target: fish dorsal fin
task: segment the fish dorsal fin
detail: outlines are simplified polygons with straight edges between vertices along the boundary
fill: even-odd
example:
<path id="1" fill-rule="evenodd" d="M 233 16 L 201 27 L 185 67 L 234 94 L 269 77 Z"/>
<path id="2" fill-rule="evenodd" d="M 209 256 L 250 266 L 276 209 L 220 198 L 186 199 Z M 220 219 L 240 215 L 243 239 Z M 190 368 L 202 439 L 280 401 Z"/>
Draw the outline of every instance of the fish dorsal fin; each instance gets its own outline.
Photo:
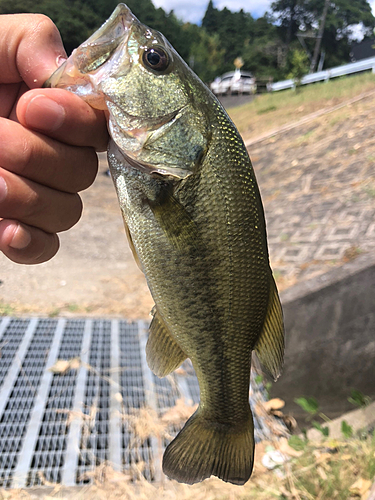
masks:
<path id="1" fill-rule="evenodd" d="M 143 272 L 142 266 L 135 248 L 129 228 L 127 224 L 124 219 L 124 223 L 125 231 L 128 241 L 129 246 L 133 255 L 135 261 L 141 271 Z"/>
<path id="2" fill-rule="evenodd" d="M 179 367 L 187 357 L 169 332 L 169 331 L 156 307 L 152 310 L 153 318 L 149 327 L 150 333 L 146 347 L 146 354 L 148 366 L 152 370 L 154 374 L 161 378 L 169 374 Z"/>
<path id="3" fill-rule="evenodd" d="M 276 381 L 281 372 L 284 356 L 284 345 L 285 347 L 284 332 L 283 317 L 281 305 L 276 286 L 272 276 L 271 281 L 270 294 L 267 313 L 266 317 L 260 337 L 255 347 L 255 350 L 261 363 L 267 371 L 273 378 Z"/>
<path id="4" fill-rule="evenodd" d="M 172 243 L 175 248 L 182 251 L 186 251 L 195 246 L 198 237 L 196 224 L 195 223 L 183 205 L 174 197 L 172 193 L 166 193 L 160 202 L 150 202 L 151 209 L 154 215 L 168 239 Z"/>

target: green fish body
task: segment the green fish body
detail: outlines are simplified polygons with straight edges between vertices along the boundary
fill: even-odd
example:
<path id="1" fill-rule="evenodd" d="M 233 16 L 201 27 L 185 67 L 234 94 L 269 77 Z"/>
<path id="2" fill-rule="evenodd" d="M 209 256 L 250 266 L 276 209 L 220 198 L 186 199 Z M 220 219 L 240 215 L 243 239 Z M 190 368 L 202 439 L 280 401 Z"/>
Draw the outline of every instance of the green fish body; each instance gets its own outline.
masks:
<path id="1" fill-rule="evenodd" d="M 192 484 L 214 475 L 232 483 L 242 485 L 249 479 L 253 468 L 254 438 L 253 420 L 249 404 L 249 388 L 252 350 L 256 351 L 262 364 L 276 380 L 283 362 L 284 336 L 281 307 L 269 264 L 264 216 L 259 190 L 247 151 L 237 130 L 217 100 L 178 55 L 162 35 L 139 22 L 125 5 L 120 4 L 107 22 L 86 42 L 80 46 L 48 82 L 48 86 L 65 88 L 80 95 L 95 107 L 108 110 L 111 140 L 108 152 L 108 159 L 133 254 L 145 275 L 155 303 L 147 348 L 147 362 L 155 374 L 162 377 L 172 372 L 187 358 L 191 359 L 199 381 L 201 404 L 166 450 L 163 459 L 163 470 L 168 476 L 181 482 Z"/>

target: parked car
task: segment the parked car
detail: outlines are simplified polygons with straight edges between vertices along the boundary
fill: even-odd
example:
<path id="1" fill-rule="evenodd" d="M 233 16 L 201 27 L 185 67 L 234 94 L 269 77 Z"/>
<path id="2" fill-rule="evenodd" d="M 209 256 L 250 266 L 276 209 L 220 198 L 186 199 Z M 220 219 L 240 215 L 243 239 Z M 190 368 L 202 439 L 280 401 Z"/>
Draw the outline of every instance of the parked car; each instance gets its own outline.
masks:
<path id="1" fill-rule="evenodd" d="M 234 72 L 230 72 L 225 74 L 220 77 L 216 77 L 214 81 L 211 83 L 210 87 L 212 92 L 216 95 L 224 95 L 228 93 L 230 89 Z"/>
<path id="2" fill-rule="evenodd" d="M 248 93 L 248 94 L 256 92 L 256 81 L 252 74 L 247 72 L 237 70 L 233 72 L 226 73 L 220 77 L 218 77 L 211 83 L 210 87 L 213 93 L 217 95 L 222 95 L 240 93 Z"/>

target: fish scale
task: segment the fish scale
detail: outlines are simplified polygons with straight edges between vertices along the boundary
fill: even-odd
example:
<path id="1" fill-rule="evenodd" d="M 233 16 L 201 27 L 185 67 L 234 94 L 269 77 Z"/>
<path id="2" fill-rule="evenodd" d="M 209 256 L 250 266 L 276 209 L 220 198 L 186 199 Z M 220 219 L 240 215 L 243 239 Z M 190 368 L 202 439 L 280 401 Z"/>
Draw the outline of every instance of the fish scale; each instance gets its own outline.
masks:
<path id="1" fill-rule="evenodd" d="M 108 159 L 133 255 L 145 275 L 155 303 L 146 353 L 150 368 L 160 377 L 170 373 L 189 357 L 197 374 L 200 390 L 200 403 L 198 408 L 166 450 L 163 459 L 163 470 L 170 477 L 190 485 L 213 475 L 240 486 L 249 479 L 253 468 L 254 430 L 249 401 L 251 354 L 254 349 L 264 366 L 275 379 L 279 376 L 283 360 L 284 336 L 281 306 L 269 264 L 264 216 L 258 187 L 247 151 L 237 130 L 220 104 L 174 50 L 161 34 L 140 23 L 125 5 L 120 4 L 106 23 L 74 52 L 49 80 L 46 85 L 67 89 L 79 95 L 93 106 L 108 110 L 111 140 L 108 152 Z"/>

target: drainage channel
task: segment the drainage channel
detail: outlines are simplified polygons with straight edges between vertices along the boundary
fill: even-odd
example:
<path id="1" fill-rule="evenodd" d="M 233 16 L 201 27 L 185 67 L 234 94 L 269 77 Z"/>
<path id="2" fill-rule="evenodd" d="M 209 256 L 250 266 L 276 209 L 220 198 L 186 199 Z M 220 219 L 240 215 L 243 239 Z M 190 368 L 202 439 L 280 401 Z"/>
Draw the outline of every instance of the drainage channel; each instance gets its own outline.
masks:
<path id="1" fill-rule="evenodd" d="M 25 319 L 2 317 L 0 324 L 0 487 L 25 487 L 58 482 L 68 487 L 92 483 L 101 466 L 108 465 L 135 478 L 140 475 L 150 481 L 161 480 L 161 459 L 167 440 L 154 437 L 140 438 L 133 425 L 135 416 L 145 408 L 159 416 L 175 406 L 181 400 L 188 404 L 199 403 L 198 383 L 191 366 L 186 361 L 182 371 L 162 379 L 156 378 L 148 368 L 145 355 L 145 347 L 147 340 L 147 325 L 144 321 L 135 322 L 113 319 L 58 319 L 36 318 Z M 270 431 L 255 411 L 254 415 L 255 441 L 271 438 Z M 59 360 L 71 360 L 76 358 L 77 362 L 63 373 L 56 373 L 48 369 Z M 257 402 L 266 400 L 264 389 L 254 382 L 250 403 L 254 408 Z M 179 431 L 181 426 L 171 424 L 167 432 L 173 436 Z"/>

